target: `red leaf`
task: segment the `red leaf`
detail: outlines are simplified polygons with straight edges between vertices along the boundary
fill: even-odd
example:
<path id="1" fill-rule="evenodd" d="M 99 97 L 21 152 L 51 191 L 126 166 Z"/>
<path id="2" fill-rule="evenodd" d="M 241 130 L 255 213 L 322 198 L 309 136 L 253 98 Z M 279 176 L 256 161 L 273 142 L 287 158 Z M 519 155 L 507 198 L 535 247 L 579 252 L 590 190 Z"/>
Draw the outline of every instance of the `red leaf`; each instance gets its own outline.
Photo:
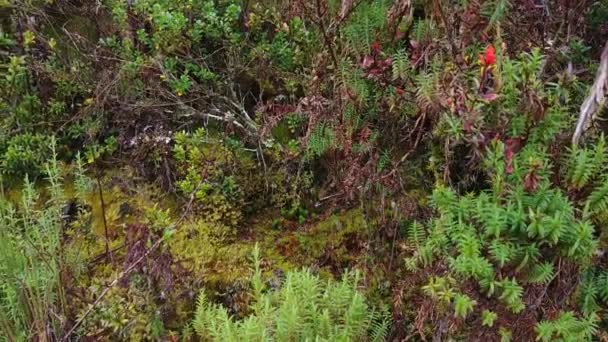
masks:
<path id="1" fill-rule="evenodd" d="M 511 174 L 513 171 L 513 158 L 515 154 L 520 150 L 521 146 L 521 138 L 510 138 L 505 141 L 505 156 L 506 168 L 505 170 L 507 174 Z"/>
<path id="2" fill-rule="evenodd" d="M 536 174 L 535 170 L 533 170 L 527 174 L 526 175 L 524 179 L 524 189 L 525 191 L 530 192 L 536 191 L 538 187 L 539 183 L 539 178 Z"/>

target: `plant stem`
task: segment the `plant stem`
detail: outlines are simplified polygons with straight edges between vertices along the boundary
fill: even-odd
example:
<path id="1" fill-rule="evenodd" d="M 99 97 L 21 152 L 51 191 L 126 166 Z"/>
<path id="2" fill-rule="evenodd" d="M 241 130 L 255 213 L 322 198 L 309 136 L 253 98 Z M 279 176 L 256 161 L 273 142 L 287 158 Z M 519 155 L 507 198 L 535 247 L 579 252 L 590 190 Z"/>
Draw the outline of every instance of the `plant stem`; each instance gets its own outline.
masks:
<path id="1" fill-rule="evenodd" d="M 105 249 L 106 259 L 110 259 L 110 252 L 109 245 L 108 230 L 105 209 L 105 203 L 103 195 L 103 191 L 101 185 L 100 176 L 98 172 L 96 178 L 97 182 L 99 195 L 100 198 L 102 215 L 104 227 L 105 243 Z"/>

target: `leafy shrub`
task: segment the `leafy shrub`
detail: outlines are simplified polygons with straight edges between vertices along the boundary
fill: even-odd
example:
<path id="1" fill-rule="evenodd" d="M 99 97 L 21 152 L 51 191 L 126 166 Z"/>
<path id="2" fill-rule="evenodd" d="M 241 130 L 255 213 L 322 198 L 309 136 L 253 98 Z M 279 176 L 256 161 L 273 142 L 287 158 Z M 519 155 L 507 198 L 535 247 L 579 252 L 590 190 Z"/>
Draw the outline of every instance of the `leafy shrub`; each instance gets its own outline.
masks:
<path id="1" fill-rule="evenodd" d="M 34 134 L 26 133 L 13 136 L 6 143 L 5 148 L 1 149 L 3 153 L 2 157 L 2 161 L 0 165 L 2 172 L 12 176 L 27 174 L 35 176 L 44 171 L 44 165 L 48 157 L 50 150 L 49 145 L 51 138 L 41 134 Z"/>

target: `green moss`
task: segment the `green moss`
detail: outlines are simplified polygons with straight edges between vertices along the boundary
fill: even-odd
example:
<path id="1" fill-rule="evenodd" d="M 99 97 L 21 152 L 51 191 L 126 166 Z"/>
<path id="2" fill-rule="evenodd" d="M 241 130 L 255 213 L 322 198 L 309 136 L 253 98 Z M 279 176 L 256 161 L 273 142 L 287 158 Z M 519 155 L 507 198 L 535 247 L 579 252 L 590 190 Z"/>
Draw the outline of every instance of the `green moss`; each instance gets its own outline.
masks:
<path id="1" fill-rule="evenodd" d="M 263 198 L 263 192 L 265 188 L 263 178 L 253 157 L 241 148 L 231 148 L 219 140 L 213 138 L 202 128 L 191 134 L 179 133 L 175 135 L 176 143 L 172 152 L 178 165 L 178 178 L 177 185 L 181 193 L 188 197 L 196 199 L 196 206 L 200 212 L 204 213 L 207 221 L 236 228 L 242 220 L 246 209 L 250 210 L 256 207 Z"/>
<path id="2" fill-rule="evenodd" d="M 248 273 L 247 262 L 250 246 L 236 242 L 234 242 L 236 237 L 233 229 L 214 222 L 210 222 L 200 219 L 177 227 L 175 233 L 168 242 L 169 248 L 172 254 L 180 264 L 190 271 L 195 278 L 202 279 L 213 287 L 224 284 L 229 284 L 245 277 Z"/>

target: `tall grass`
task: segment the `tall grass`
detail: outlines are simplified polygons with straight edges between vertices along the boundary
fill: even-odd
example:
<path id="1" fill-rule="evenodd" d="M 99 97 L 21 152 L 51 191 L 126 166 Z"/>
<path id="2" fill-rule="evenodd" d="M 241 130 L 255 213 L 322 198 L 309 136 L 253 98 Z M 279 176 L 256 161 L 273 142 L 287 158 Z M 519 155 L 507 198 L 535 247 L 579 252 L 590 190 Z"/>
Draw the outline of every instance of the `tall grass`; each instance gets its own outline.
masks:
<path id="1" fill-rule="evenodd" d="M 43 199 L 36 190 L 34 185 L 26 176 L 20 203 L 16 204 L 10 202 L 4 197 L 0 198 L 0 340 L 13 341 L 33 340 L 42 341 L 57 340 L 66 323 L 67 316 L 65 295 L 61 277 L 67 270 L 63 259 L 61 238 L 63 197 L 60 171 L 57 163 L 54 139 L 51 158 L 46 167 L 48 186 L 48 198 Z"/>

